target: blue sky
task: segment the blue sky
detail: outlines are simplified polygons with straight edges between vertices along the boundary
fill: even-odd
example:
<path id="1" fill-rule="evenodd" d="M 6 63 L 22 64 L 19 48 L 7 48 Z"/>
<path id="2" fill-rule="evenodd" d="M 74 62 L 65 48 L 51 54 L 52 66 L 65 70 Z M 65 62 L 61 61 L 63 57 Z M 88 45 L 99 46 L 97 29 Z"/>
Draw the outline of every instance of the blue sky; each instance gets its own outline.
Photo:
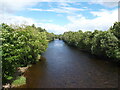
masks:
<path id="1" fill-rule="evenodd" d="M 117 21 L 118 15 L 118 6 L 117 2 L 76 2 L 66 2 L 62 0 L 61 2 L 53 2 L 49 1 L 43 2 L 39 1 L 35 2 L 33 0 L 29 0 L 26 2 L 23 0 L 17 0 L 19 1 L 11 0 L 6 0 L 0 4 L 3 7 L 0 13 L 0 17 L 4 17 L 1 21 L 0 23 L 4 22 L 10 24 L 26 24 L 30 25 L 34 23 L 37 26 L 44 28 L 49 32 L 54 32 L 52 33 L 60 34 L 66 31 L 76 31 L 80 30 L 87 31 L 93 31 L 96 29 L 101 30 L 105 30 L 109 29 L 110 26 L 113 25 L 114 22 Z"/>

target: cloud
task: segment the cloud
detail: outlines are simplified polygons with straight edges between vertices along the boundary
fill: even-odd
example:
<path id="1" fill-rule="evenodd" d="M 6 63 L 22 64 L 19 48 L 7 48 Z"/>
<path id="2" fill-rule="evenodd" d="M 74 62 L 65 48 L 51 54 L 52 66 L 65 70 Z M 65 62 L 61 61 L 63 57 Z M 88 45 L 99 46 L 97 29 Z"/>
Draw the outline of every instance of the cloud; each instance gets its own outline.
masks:
<path id="1" fill-rule="evenodd" d="M 70 3 L 65 2 L 60 2 L 57 4 L 61 7 L 71 6 L 68 4 Z"/>
<path id="2" fill-rule="evenodd" d="M 47 31 L 52 33 L 52 32 L 56 34 L 59 34 L 64 32 L 67 31 L 65 27 L 55 24 L 50 23 L 53 21 L 51 20 L 39 20 L 43 23 L 38 23 L 36 19 L 35 21 L 34 19 L 21 16 L 17 16 L 9 14 L 5 14 L 4 16 L 2 15 L 0 15 L 0 24 L 3 23 L 10 24 L 8 25 L 12 24 L 15 25 L 19 25 L 19 26 L 23 24 L 26 25 L 30 25 L 34 24 L 38 27 L 41 27 L 46 29 Z"/>
<path id="3" fill-rule="evenodd" d="M 37 22 L 31 18 L 24 17 L 22 16 L 17 16 L 9 14 L 4 14 L 6 15 L 0 15 L 0 23 L 4 23 L 18 25 L 24 24 L 27 25 L 31 25 Z"/>
<path id="4" fill-rule="evenodd" d="M 88 3 L 91 4 L 99 4 L 106 7 L 112 8 L 118 6 L 118 4 L 119 0 L 92 0 Z"/>
<path id="5" fill-rule="evenodd" d="M 57 25 L 58 24 L 45 23 L 41 23 L 37 25 L 40 26 L 43 28 L 44 28 L 50 32 L 55 32 L 53 33 L 59 34 L 63 33 L 67 31 L 76 31 L 80 30 L 85 31 L 93 31 L 97 29 L 97 30 L 101 30 L 104 31 L 109 29 L 110 27 L 111 26 L 112 26 L 114 22 L 118 21 L 118 11 L 117 9 L 113 10 L 112 11 L 108 10 L 101 9 L 100 11 L 93 12 L 89 12 L 95 16 L 97 17 L 93 19 L 88 19 L 82 15 L 71 16 L 67 16 L 67 18 L 70 22 L 67 24 L 63 26 Z"/>
<path id="6" fill-rule="evenodd" d="M 29 1 L 26 0 L 28 2 L 25 2 L 25 0 L 6 0 L 0 0 L 0 13 L 13 13 L 13 12 L 25 9 L 27 7 L 33 6 L 37 4 L 37 2 L 33 2 L 33 0 L 27 0 Z"/>
<path id="7" fill-rule="evenodd" d="M 108 30 L 110 26 L 112 26 L 114 22 L 118 21 L 118 11 L 117 9 L 113 10 L 107 10 L 101 9 L 100 11 L 92 12 L 94 11 L 89 12 L 93 15 L 97 17 L 93 19 L 88 19 L 84 16 L 83 15 L 67 16 L 67 18 L 70 22 L 67 24 L 63 26 L 59 25 L 49 22 L 48 23 L 45 19 L 46 22 L 39 23 L 35 20 L 31 18 L 27 18 L 22 16 L 16 16 L 8 14 L 4 15 L 4 18 L 3 15 L 0 15 L 0 23 L 4 23 L 2 22 L 9 24 L 25 24 L 30 25 L 35 24 L 35 25 L 46 29 L 47 31 L 56 33 L 57 34 L 61 34 L 65 32 L 70 30 L 72 31 L 76 31 L 81 30 L 86 31 L 90 30 L 88 31 L 94 31 L 95 29 L 100 30 Z"/>
<path id="8" fill-rule="evenodd" d="M 28 10 L 33 11 L 45 11 L 50 12 L 63 13 L 71 13 L 79 11 L 83 11 L 87 9 L 83 8 L 85 9 L 80 8 L 82 9 L 79 8 L 67 7 L 57 7 L 59 8 L 54 8 L 44 10 L 46 9 L 31 8 L 28 8 Z"/>
<path id="9" fill-rule="evenodd" d="M 101 16 L 99 17 L 107 16 L 113 13 L 113 11 L 109 11 L 104 9 L 99 10 L 101 11 L 91 11 L 90 13 L 94 15 L 95 16 Z M 116 12 L 116 14 L 117 14 L 117 13 Z"/>
<path id="10" fill-rule="evenodd" d="M 45 23 L 39 23 L 36 25 L 46 29 L 47 31 L 52 33 L 52 32 L 56 34 L 60 34 L 64 32 L 68 31 L 67 28 L 63 27 L 65 26 L 56 25 L 58 24 Z"/>
<path id="11" fill-rule="evenodd" d="M 43 22 L 50 23 L 54 21 L 49 19 L 49 20 L 42 19 L 44 20 L 40 20 L 40 22 Z"/>
<path id="12" fill-rule="evenodd" d="M 114 22 L 118 21 L 118 10 L 116 9 L 111 11 L 103 10 L 95 12 L 92 12 L 90 13 L 98 17 L 95 18 L 93 19 L 86 19 L 84 16 L 80 15 L 79 14 L 79 18 L 77 14 L 77 16 L 69 16 L 67 17 L 68 19 L 71 23 L 70 22 L 67 26 L 66 24 L 66 28 L 70 29 L 74 31 L 78 30 L 89 31 L 87 30 L 92 31 L 96 30 L 94 29 L 101 30 L 108 30 L 110 26 L 112 26 Z"/>
<path id="13" fill-rule="evenodd" d="M 9 13 L 13 13 L 13 12 L 25 9 L 29 7 L 33 7 L 34 6 L 38 3 L 43 2 L 58 2 L 60 6 L 65 7 L 70 5 L 67 3 L 76 3 L 77 5 L 77 2 L 90 2 L 92 4 L 99 4 L 109 7 L 113 7 L 118 5 L 119 0 L 0 0 L 0 13 L 5 13 L 5 12 Z M 55 11 L 58 11 L 56 8 Z M 61 9 L 60 12 L 62 12 Z"/>

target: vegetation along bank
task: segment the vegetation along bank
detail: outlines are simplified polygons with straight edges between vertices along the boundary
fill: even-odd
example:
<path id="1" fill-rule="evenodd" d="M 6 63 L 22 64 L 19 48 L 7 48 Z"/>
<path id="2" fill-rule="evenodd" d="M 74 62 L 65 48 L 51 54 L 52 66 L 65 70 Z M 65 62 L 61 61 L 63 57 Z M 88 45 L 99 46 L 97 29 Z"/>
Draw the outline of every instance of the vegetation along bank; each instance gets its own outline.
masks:
<path id="1" fill-rule="evenodd" d="M 118 63 L 120 63 L 120 22 L 115 22 L 114 25 L 109 28 L 109 30 L 105 31 L 96 30 L 93 32 L 90 31 L 82 32 L 82 30 L 80 30 L 77 32 L 71 32 L 73 31 L 66 32 L 62 35 L 59 35 L 59 38 L 63 40 L 69 45 L 79 48 L 81 50 L 83 50 L 89 52 L 93 54 L 102 57 L 100 56 L 110 58 L 112 59 L 108 59 L 114 61 Z"/>
<path id="2" fill-rule="evenodd" d="M 0 37 L 1 42 L 2 40 L 2 45 L 0 47 L 2 58 L 2 81 L 3 85 L 7 83 L 10 83 L 10 85 L 13 81 L 13 85 L 15 83 L 14 87 L 18 82 L 18 86 L 20 84 L 25 84 L 25 80 L 27 80 L 22 75 L 18 77 L 18 71 L 21 71 L 19 68 L 22 67 L 23 70 L 22 71 L 25 71 L 25 67 L 29 67 L 31 64 L 35 64 L 38 60 L 39 61 L 41 53 L 45 52 L 46 49 L 48 44 L 48 41 L 50 41 L 54 40 L 54 36 L 56 36 L 52 33 L 48 33 L 46 30 L 39 27 L 35 27 L 35 25 L 29 26 L 24 25 L 20 26 L 8 25 L 3 23 L 0 27 L 1 31 L 0 33 L 2 37 Z"/>

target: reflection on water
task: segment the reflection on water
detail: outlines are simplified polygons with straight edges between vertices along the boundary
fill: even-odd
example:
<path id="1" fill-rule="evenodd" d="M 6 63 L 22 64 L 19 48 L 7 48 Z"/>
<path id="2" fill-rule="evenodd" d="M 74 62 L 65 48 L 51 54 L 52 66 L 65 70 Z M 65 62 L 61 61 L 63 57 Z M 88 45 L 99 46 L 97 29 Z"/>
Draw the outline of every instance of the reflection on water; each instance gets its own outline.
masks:
<path id="1" fill-rule="evenodd" d="M 49 43 L 49 46 L 46 52 L 41 56 L 45 57 L 41 59 L 45 59 L 43 60 L 34 65 L 30 68 L 28 70 L 25 75 L 27 78 L 27 84 L 24 86 L 22 87 L 27 88 L 117 88 L 118 86 L 118 66 L 110 62 L 104 60 L 98 59 L 88 54 L 81 52 L 75 48 L 67 46 L 62 40 L 56 40 L 54 41 Z"/>
<path id="2" fill-rule="evenodd" d="M 64 45 L 61 43 L 55 43 L 54 46 L 57 47 L 62 47 Z"/>

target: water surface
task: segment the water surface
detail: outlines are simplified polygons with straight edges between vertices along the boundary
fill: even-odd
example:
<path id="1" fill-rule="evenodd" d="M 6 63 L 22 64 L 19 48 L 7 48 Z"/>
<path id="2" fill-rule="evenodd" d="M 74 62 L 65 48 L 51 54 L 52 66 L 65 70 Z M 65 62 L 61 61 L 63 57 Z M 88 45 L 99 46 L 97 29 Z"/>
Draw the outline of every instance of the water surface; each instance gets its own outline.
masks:
<path id="1" fill-rule="evenodd" d="M 86 53 L 84 53 L 73 47 L 71 47 L 66 44 L 61 40 L 57 40 L 50 42 L 46 52 L 42 55 L 44 60 L 39 62 L 35 65 L 34 65 L 30 68 L 28 70 L 25 75 L 26 75 L 27 79 L 27 84 L 24 86 L 22 87 L 29 88 L 117 88 L 118 86 L 118 68 L 116 64 L 106 61 L 105 60 L 96 58 Z"/>

